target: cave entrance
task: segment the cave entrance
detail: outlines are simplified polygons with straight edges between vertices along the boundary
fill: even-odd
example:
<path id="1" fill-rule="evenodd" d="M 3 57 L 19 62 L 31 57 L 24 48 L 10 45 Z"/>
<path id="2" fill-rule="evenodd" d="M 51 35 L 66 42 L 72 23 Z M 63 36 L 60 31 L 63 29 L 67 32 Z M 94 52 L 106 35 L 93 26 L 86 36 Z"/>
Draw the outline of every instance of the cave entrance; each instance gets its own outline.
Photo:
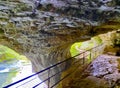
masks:
<path id="1" fill-rule="evenodd" d="M 6 46 L 0 45 L 0 78 L 1 76 L 0 81 L 0 88 L 3 88 L 5 86 L 20 80 L 29 76 L 35 73 L 32 72 L 32 66 L 31 62 L 26 56 L 18 54 L 18 53 L 11 49 Z M 41 81 L 38 76 L 38 75 L 33 78 L 26 80 L 30 82 L 24 83 L 26 82 L 24 82 L 19 85 L 19 84 L 14 87 L 14 88 L 18 88 L 21 84 L 23 88 L 29 88 L 37 83 L 41 82 Z M 45 88 L 46 84 L 44 82 L 41 86 L 41 88 Z"/>
<path id="2" fill-rule="evenodd" d="M 92 39 L 87 41 L 74 43 L 73 45 L 72 45 L 70 50 L 71 56 L 74 56 L 80 53 L 85 51 L 86 50 L 87 50 L 96 46 L 103 43 L 105 44 L 105 48 L 104 53 L 109 54 L 110 52 L 113 56 L 114 55 L 120 56 L 120 30 L 116 30 L 118 31 L 113 31 L 103 34 L 101 34 L 91 38 Z"/>
<path id="3" fill-rule="evenodd" d="M 94 36 L 96 37 L 90 38 L 92 39 L 87 41 L 81 42 L 77 42 L 72 45 L 70 50 L 71 56 L 74 56 L 80 53 L 85 52 L 85 51 L 90 49 L 101 44 L 102 44 L 102 39 L 98 36 Z"/>
<path id="4" fill-rule="evenodd" d="M 1 76 L 0 81 L 0 88 L 2 88 L 4 86 L 16 81 L 20 80 L 20 79 L 32 74 L 32 68 L 31 63 L 27 57 L 23 55 L 18 54 L 18 53 L 11 49 L 6 46 L 0 45 L 0 78 Z"/>

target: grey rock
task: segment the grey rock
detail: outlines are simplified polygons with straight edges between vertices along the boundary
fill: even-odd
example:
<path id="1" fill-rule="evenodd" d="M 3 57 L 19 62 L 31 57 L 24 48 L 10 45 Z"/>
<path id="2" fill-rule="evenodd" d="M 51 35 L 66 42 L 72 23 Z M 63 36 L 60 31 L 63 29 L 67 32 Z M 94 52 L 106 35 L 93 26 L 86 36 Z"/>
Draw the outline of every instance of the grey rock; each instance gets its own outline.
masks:
<path id="1" fill-rule="evenodd" d="M 54 0 L 54 2 L 51 1 L 47 2 L 47 0 L 42 1 L 42 3 L 46 5 L 46 4 L 51 3 L 56 7 L 54 11 L 44 9 L 47 7 L 43 7 L 43 9 L 37 9 L 37 13 L 36 14 L 32 14 L 32 10 L 30 6 L 33 6 L 34 2 L 31 0 L 20 0 L 14 1 L 8 0 L 6 1 L 0 1 L 0 7 L 2 7 L 0 11 L 0 24 L 1 22 L 0 27 L 4 31 L 4 35 L 7 42 L 7 43 L 4 44 L 12 48 L 21 53 L 25 54 L 31 60 L 33 67 L 33 71 L 37 72 L 45 68 L 64 60 L 67 58 L 71 57 L 70 52 L 70 48 L 73 43 L 90 39 L 91 37 L 99 34 L 99 31 L 101 34 L 101 30 L 102 30 L 103 33 L 113 30 L 114 29 L 105 28 L 104 30 L 100 29 L 93 30 L 97 25 L 98 27 L 103 24 L 109 22 L 110 19 L 114 17 L 120 18 L 119 11 L 119 7 L 115 7 L 119 5 L 118 4 L 112 5 L 110 6 L 106 5 L 107 8 L 113 8 L 108 11 L 106 11 L 106 9 L 99 11 L 97 10 L 105 4 L 99 5 L 97 5 L 101 2 L 97 0 L 82 0 L 82 2 L 79 2 L 79 0 Z M 71 63 L 69 62 L 70 63 L 65 63 L 61 65 L 63 66 L 58 66 L 51 71 L 54 73 L 60 71 L 61 69 L 65 69 L 69 68 Z M 105 69 L 101 69 L 103 71 L 107 69 L 109 70 L 102 73 L 100 70 L 101 74 L 96 74 L 97 76 L 107 74 L 108 72 L 112 73 L 115 69 L 108 69 L 107 67 L 112 67 L 104 64 Z M 53 79 L 55 83 L 59 78 L 60 78 L 61 74 L 60 74 Z M 3 17 L 3 14 L 7 14 L 7 10 L 9 13 L 9 15 L 4 15 Z M 3 10 L 4 8 L 6 11 L 5 13 Z M 91 36 L 91 31 L 94 31 L 93 32 Z M 99 67 L 100 64 L 96 65 Z M 92 5 L 91 7 L 91 3 L 95 5 Z M 19 5 L 20 7 L 17 6 Z M 12 41 L 12 46 L 11 44 Z"/>

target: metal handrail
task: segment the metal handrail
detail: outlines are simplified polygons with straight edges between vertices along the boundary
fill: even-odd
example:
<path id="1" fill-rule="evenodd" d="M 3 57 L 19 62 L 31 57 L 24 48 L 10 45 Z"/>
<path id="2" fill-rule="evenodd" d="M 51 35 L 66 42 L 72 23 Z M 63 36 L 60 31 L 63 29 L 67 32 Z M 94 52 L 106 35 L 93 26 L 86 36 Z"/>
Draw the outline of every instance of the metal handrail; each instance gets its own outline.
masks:
<path id="1" fill-rule="evenodd" d="M 90 51 L 98 47 L 104 45 L 102 44 L 100 45 L 99 45 L 90 49 L 87 50 L 74 56 L 62 61 L 55 64 L 46 68 L 45 69 L 38 72 L 34 74 L 24 78 L 15 82 L 8 85 L 2 88 L 8 88 L 19 83 L 24 81 L 30 78 L 38 75 L 39 74 L 49 70 L 52 68 L 53 68 L 63 63 L 73 59 L 74 58 L 78 56 L 87 52 L 88 51 Z M 62 69 L 62 70 L 49 77 L 41 82 L 37 84 L 32 88 L 34 88 L 46 81 L 50 79 L 58 74 L 64 70 L 66 69 Z M 49 88 L 51 88 L 63 80 L 64 79 L 60 79 L 59 82 L 58 82 L 53 85 L 51 85 L 53 86 Z M 66 76 L 69 77 L 67 75 L 63 78 L 66 78 Z M 91 57 L 91 52 L 90 55 Z M 87 54 L 87 56 L 88 56 L 88 55 Z M 84 57 L 83 56 L 83 58 L 84 58 Z M 83 63 L 84 65 L 84 62 Z M 71 73 L 70 72 L 70 74 L 71 74 Z"/>

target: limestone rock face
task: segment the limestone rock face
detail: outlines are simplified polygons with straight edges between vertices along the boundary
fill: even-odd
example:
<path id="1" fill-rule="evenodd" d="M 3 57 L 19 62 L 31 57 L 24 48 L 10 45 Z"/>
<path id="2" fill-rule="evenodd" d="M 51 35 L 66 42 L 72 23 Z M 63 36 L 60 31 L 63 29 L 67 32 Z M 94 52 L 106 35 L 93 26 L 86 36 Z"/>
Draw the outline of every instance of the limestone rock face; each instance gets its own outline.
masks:
<path id="1" fill-rule="evenodd" d="M 48 5 L 49 7 L 50 8 L 46 10 L 50 10 L 49 11 L 54 8 L 54 12 L 55 11 L 62 14 L 66 14 L 70 16 L 78 17 L 79 18 L 88 19 L 96 21 L 103 21 L 107 20 L 112 17 L 114 16 L 114 17 L 119 15 L 119 9 L 118 11 L 120 3 L 119 0 L 48 0 L 50 1 L 45 0 L 41 0 L 40 4 L 41 3 L 45 8 L 48 8 Z M 47 4 L 53 4 L 50 6 Z"/>
<path id="2" fill-rule="evenodd" d="M 89 69 L 90 73 L 90 75 L 98 78 L 106 80 L 109 86 L 111 87 L 116 84 L 118 83 L 116 82 L 120 79 L 119 66 L 119 60 L 120 58 L 116 56 L 109 55 L 105 54 L 107 55 L 101 55 L 98 57 L 97 58 L 97 59 L 93 61 L 88 69 Z"/>
<path id="3" fill-rule="evenodd" d="M 32 62 L 34 72 L 35 71 L 39 71 L 58 62 L 70 57 L 69 49 L 74 42 L 80 41 L 84 41 L 89 39 L 93 36 L 98 34 L 103 33 L 114 30 L 120 28 L 120 13 L 119 0 L 80 0 L 82 1 L 76 0 L 48 0 L 50 1 L 48 4 L 47 0 L 41 0 L 41 2 L 43 6 L 40 8 L 36 8 L 35 1 L 29 0 L 8 0 L 6 1 L 0 0 L 0 35 L 1 39 L 0 43 L 4 45 L 6 45 L 23 54 L 24 54 L 29 57 Z M 66 68 L 67 69 L 69 67 L 70 63 L 64 63 L 64 65 L 54 68 L 53 72 L 56 72 L 62 68 Z M 48 6 L 49 3 L 53 5 L 52 7 L 50 4 L 51 9 L 48 9 L 49 5 Z M 34 14 L 33 11 L 35 8 L 36 12 Z M 57 5 L 57 2 L 59 2 L 59 5 Z M 55 78 L 59 78 L 60 74 L 59 76 Z"/>

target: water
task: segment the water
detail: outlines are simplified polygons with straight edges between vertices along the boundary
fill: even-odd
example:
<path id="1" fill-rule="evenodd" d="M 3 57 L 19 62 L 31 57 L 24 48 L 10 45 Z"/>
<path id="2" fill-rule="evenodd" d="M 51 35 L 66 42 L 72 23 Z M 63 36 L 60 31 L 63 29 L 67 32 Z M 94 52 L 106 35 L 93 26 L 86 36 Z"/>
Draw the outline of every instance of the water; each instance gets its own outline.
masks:
<path id="1" fill-rule="evenodd" d="M 32 72 L 32 67 L 30 63 L 29 63 L 22 65 L 22 63 L 21 62 L 17 60 L 12 60 L 14 61 L 8 61 L 0 63 L 0 88 L 1 88 L 9 84 L 17 81 L 28 76 L 35 73 Z M 32 88 L 32 86 L 34 86 L 36 84 L 41 82 L 41 80 L 37 77 L 39 76 L 34 77 L 35 79 L 31 84 L 31 82 L 26 84 L 19 87 L 17 88 Z M 39 87 L 41 88 L 46 88 L 48 87 L 44 84 Z M 9 87 L 12 88 L 16 88 L 18 85 L 13 86 L 15 87 Z M 28 81 L 34 78 L 31 78 L 26 81 Z M 20 83 L 19 86 L 20 85 L 24 83 Z"/>
<path id="2" fill-rule="evenodd" d="M 12 80 L 12 76 L 13 78 L 20 69 L 20 65 L 21 66 L 19 61 L 17 60 L 12 60 L 8 61 L 0 62 L 0 88 L 1 88 L 5 85 L 11 82 Z"/>
<path id="3" fill-rule="evenodd" d="M 0 73 L 0 88 L 2 88 L 2 85 L 6 82 L 7 78 L 7 76 L 10 74 L 8 73 Z"/>

